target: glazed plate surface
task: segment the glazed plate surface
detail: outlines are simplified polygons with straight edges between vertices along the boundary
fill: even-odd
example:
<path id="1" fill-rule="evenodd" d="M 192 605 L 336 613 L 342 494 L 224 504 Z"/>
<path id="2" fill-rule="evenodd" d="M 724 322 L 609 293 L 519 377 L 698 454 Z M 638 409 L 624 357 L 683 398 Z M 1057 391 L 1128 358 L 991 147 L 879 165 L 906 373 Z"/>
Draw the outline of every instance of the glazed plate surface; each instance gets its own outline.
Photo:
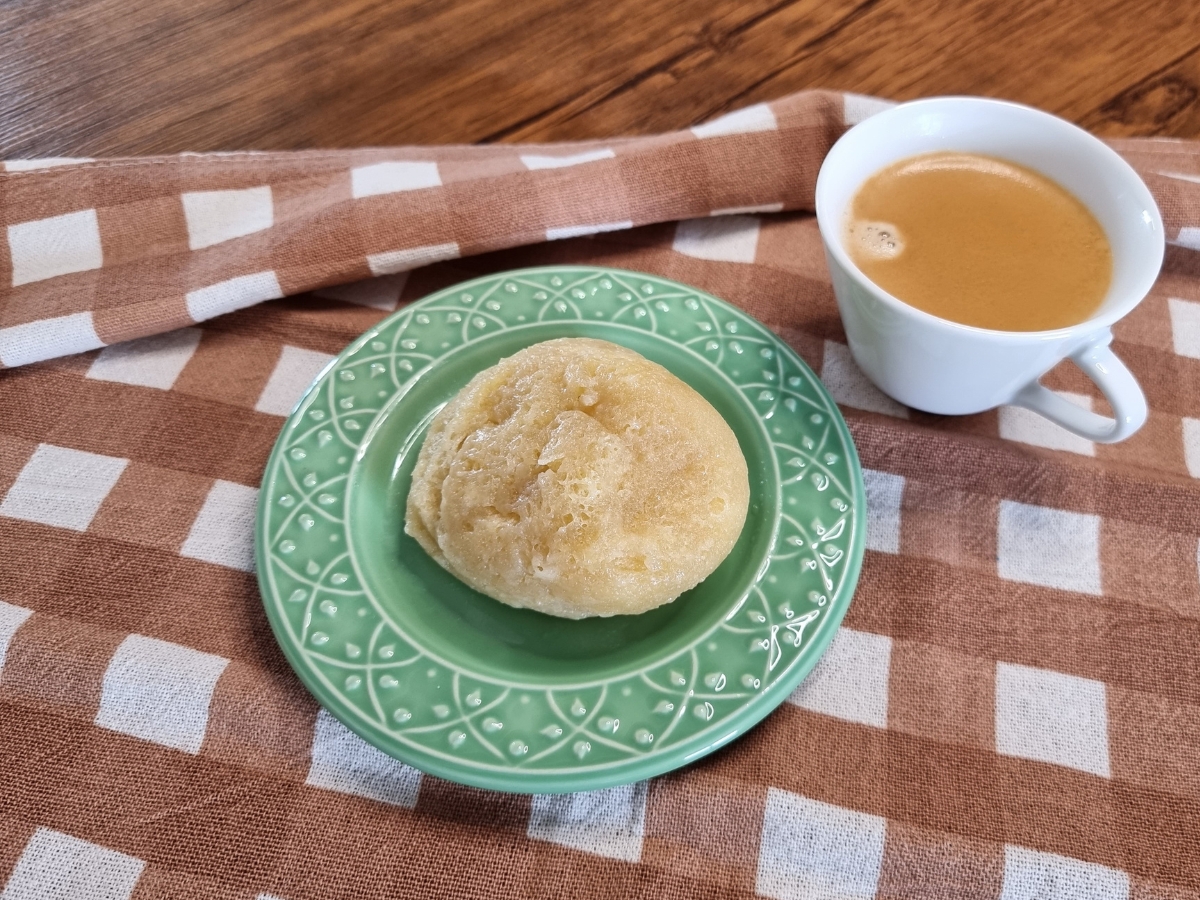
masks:
<path id="1" fill-rule="evenodd" d="M 545 793 L 591 790 L 645 779 L 693 761 L 744 733 L 787 697 L 827 648 L 852 596 L 863 554 L 866 511 L 861 469 L 844 420 L 817 377 L 792 350 L 757 320 L 709 294 L 663 278 L 607 268 L 560 266 L 507 272 L 456 285 L 406 307 L 357 339 L 316 380 L 284 426 L 264 474 L 257 525 L 257 567 L 264 603 L 275 635 L 302 681 L 332 714 L 371 744 L 418 769 L 461 783 L 498 790 Z M 733 428 L 748 463 L 752 495 L 746 525 L 734 551 L 708 579 L 672 603 L 642 615 L 572 621 L 511 608 L 471 590 L 435 563 L 404 531 L 405 502 L 415 461 L 431 419 L 475 373 L 533 343 L 572 336 L 601 338 L 629 347 L 670 370 L 707 398 Z"/>

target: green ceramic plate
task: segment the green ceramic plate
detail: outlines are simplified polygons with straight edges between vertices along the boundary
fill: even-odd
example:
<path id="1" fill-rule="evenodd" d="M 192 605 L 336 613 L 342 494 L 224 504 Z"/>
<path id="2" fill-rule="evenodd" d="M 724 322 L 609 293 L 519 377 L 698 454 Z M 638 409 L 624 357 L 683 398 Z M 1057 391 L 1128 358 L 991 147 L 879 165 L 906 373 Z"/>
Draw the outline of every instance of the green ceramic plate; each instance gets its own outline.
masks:
<path id="1" fill-rule="evenodd" d="M 413 303 L 360 337 L 318 377 L 285 425 L 266 468 L 257 522 L 257 569 L 266 611 L 278 640 L 300 678 L 330 712 L 371 744 L 418 769 L 458 782 L 498 790 L 544 793 L 591 790 L 644 779 L 693 761 L 742 734 L 777 706 L 807 674 L 828 645 L 851 599 L 863 555 L 866 507 L 858 458 L 843 419 L 814 373 L 761 323 L 706 293 L 662 278 L 620 270 L 566 266 L 513 271 L 464 283 Z M 734 428 L 750 468 L 751 498 L 747 524 L 733 552 L 709 578 L 674 602 L 642 615 L 571 621 L 503 605 L 468 588 L 437 565 L 404 532 L 404 510 L 413 466 L 431 418 L 475 373 L 533 343 L 565 336 L 590 336 L 622 344 L 665 366 L 705 396 Z"/>

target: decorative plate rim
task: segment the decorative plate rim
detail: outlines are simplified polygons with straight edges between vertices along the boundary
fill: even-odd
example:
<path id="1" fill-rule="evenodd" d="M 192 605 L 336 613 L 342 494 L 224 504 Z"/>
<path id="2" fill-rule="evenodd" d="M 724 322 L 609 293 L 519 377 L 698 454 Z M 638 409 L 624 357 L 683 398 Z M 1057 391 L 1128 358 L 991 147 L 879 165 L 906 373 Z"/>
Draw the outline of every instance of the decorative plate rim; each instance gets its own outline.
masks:
<path id="1" fill-rule="evenodd" d="M 559 793 L 600 789 L 643 780 L 688 764 L 744 734 L 783 702 L 823 656 L 844 616 L 857 585 L 865 547 L 866 502 L 861 465 L 849 429 L 827 390 L 808 366 L 784 341 L 747 313 L 703 290 L 657 275 L 603 266 L 557 265 L 510 270 L 481 276 L 440 289 L 382 319 L 353 341 L 315 377 L 285 421 L 264 469 L 255 521 L 256 574 L 270 627 L 291 668 L 326 710 L 370 745 L 420 770 L 451 781 L 487 789 L 525 793 Z M 818 615 L 813 611 L 791 622 L 797 653 L 771 683 L 750 696 L 733 711 L 673 745 L 648 748 L 642 756 L 553 768 L 519 769 L 519 761 L 503 758 L 503 764 L 483 764 L 412 743 L 370 720 L 317 668 L 303 640 L 295 637 L 273 578 L 271 540 L 267 540 L 269 510 L 276 495 L 271 492 L 288 448 L 287 439 L 324 385 L 364 347 L 403 320 L 411 321 L 423 310 L 435 309 L 453 294 L 478 290 L 479 286 L 537 276 L 552 277 L 569 275 L 578 279 L 561 287 L 562 292 L 597 278 L 651 282 L 684 292 L 750 323 L 805 376 L 825 406 L 830 426 L 840 439 L 852 483 L 844 489 L 851 500 L 849 543 L 841 577 L 831 591 L 825 615 L 805 635 L 805 626 Z M 779 444 L 769 435 L 764 421 L 729 374 L 684 342 L 653 331 L 707 365 L 755 413 L 753 417 L 773 457 L 777 501 L 771 546 L 775 543 L 784 514 L 782 500 L 785 481 L 780 471 Z M 359 446 L 366 446 L 398 401 L 431 367 L 472 342 L 464 322 L 464 339 L 409 374 L 396 388 L 364 430 Z M 510 690 L 545 691 L 553 706 L 555 691 L 596 688 L 620 680 L 609 677 L 580 682 L 545 684 L 508 680 L 503 697 L 459 718 L 482 740 L 471 720 L 501 702 Z M 758 587 L 757 580 L 727 616 L 721 617 L 687 644 L 640 667 L 642 674 L 691 652 L 694 660 L 697 647 L 727 623 Z M 435 655 L 389 620 L 388 625 L 424 655 L 453 670 L 463 666 Z M 495 676 L 457 671 L 453 678 L 457 704 L 459 676 L 500 684 Z M 784 625 L 772 624 L 763 647 L 770 656 L 780 649 L 775 635 Z M 352 540 L 345 540 L 344 550 L 359 575 Z M 359 453 L 346 464 L 345 480 L 350 483 Z M 394 359 L 402 331 L 398 331 L 388 351 Z M 360 592 L 378 607 L 372 593 L 363 583 Z M 769 550 L 762 577 L 776 556 Z M 502 330 L 537 326 L 534 321 Z M 811 551 L 816 564 L 818 540 Z M 581 316 L 566 322 L 588 322 Z M 621 680 L 640 673 L 622 673 Z"/>

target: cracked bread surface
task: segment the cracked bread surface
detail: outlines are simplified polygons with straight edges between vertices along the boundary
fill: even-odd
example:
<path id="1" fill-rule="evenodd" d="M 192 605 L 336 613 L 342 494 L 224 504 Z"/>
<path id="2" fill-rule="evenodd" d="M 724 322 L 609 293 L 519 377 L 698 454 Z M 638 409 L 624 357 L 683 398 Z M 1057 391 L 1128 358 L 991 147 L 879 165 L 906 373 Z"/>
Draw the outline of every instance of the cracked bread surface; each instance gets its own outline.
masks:
<path id="1" fill-rule="evenodd" d="M 532 345 L 476 375 L 435 417 L 418 457 L 407 502 L 406 531 L 441 565 L 471 587 L 506 604 L 569 618 L 641 613 L 671 601 L 706 578 L 733 549 L 745 521 L 749 500 L 747 464 L 731 427 L 699 393 L 659 365 L 619 345 L 589 338 L 563 338 Z"/>

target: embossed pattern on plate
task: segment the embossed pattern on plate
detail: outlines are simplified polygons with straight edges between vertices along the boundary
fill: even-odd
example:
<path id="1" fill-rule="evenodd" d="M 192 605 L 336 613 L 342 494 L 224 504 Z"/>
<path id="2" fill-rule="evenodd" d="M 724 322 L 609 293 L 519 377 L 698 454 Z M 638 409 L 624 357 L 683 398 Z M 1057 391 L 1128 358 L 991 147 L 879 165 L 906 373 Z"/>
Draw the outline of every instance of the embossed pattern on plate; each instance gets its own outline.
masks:
<path id="1" fill-rule="evenodd" d="M 292 665 L 320 701 L 347 726 L 387 753 L 438 776 L 492 789 L 545 792 L 593 789 L 638 780 L 685 764 L 746 731 L 787 696 L 826 648 L 849 602 L 862 560 L 866 505 L 857 455 L 838 409 L 810 369 L 761 323 L 708 294 L 662 278 L 619 270 L 568 266 L 507 272 L 445 289 L 398 312 L 359 338 L 315 381 L 282 430 L 264 476 L 257 527 L 258 575 L 269 620 Z M 475 372 L 530 343 L 577 334 L 620 342 L 665 365 L 708 397 L 734 428 L 751 467 L 752 507 L 742 541 L 712 577 L 672 604 L 644 616 L 570 622 L 508 607 L 477 594 L 440 569 L 402 531 L 409 472 L 431 417 Z"/>

